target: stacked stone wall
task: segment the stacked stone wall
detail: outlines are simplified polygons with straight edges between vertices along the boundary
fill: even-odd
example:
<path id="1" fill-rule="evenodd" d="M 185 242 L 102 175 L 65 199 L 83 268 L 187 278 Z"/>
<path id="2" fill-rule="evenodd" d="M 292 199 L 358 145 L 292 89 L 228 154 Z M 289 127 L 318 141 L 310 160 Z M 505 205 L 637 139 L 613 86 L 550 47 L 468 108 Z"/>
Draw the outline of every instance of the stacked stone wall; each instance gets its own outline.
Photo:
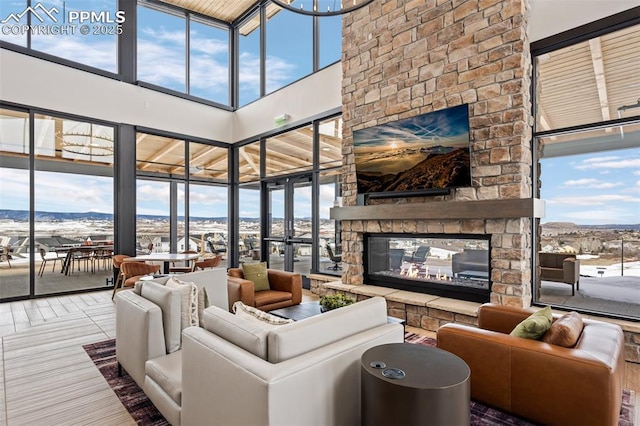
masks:
<path id="1" fill-rule="evenodd" d="M 528 0 L 376 0 L 367 7 L 346 15 L 343 21 L 343 183 L 343 206 L 354 206 L 357 202 L 357 193 L 352 132 L 356 130 L 463 104 L 469 104 L 472 173 L 473 187 L 457 189 L 448 196 L 376 200 L 380 203 L 420 203 L 452 201 L 531 198 L 532 194 L 531 117 L 530 83 L 531 66 L 526 29 Z M 527 307 L 531 301 L 531 221 L 527 218 L 504 220 L 458 220 L 452 210 L 450 220 L 395 220 L 343 221 L 343 283 L 363 284 L 363 232 L 420 232 L 492 234 L 492 302 Z"/>

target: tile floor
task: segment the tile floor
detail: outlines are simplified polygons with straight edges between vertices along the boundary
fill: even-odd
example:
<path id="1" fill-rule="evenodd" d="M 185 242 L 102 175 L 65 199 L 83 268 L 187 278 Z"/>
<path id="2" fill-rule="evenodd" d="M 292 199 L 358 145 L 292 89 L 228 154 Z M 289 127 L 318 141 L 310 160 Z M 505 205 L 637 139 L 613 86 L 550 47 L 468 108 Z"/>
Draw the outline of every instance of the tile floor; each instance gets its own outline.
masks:
<path id="1" fill-rule="evenodd" d="M 115 337 L 115 312 L 110 290 L 76 295 L 0 304 L 0 426 L 71 425 L 84 424 L 107 425 L 135 425 L 133 421 L 85 352 L 81 345 L 97 342 Z M 635 425 L 640 426 L 640 364 L 627 364 L 625 388 L 636 390 L 636 406 Z M 318 299 L 314 294 L 304 291 L 303 302 Z M 407 331 L 431 335 L 423 330 L 407 327 Z"/>

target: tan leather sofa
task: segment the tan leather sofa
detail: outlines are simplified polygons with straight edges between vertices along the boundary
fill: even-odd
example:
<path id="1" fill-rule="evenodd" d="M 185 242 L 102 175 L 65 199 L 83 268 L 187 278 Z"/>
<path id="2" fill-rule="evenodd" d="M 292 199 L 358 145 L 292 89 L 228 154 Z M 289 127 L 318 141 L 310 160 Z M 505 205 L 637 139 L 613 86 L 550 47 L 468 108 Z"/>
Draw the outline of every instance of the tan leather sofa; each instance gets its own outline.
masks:
<path id="1" fill-rule="evenodd" d="M 579 289 L 580 267 L 580 263 L 575 254 L 551 253 L 539 252 L 540 280 L 558 282 L 568 284 L 572 287 L 572 296 L 575 295 L 575 289 Z"/>
<path id="2" fill-rule="evenodd" d="M 471 368 L 471 398 L 505 411 L 510 412 L 541 424 L 552 425 L 617 425 L 621 406 L 624 366 L 624 337 L 620 326 L 594 320 L 584 319 L 584 328 L 574 349 L 556 346 L 539 341 L 510 336 L 511 330 L 534 311 L 514 307 L 486 304 L 480 307 L 478 318 L 479 328 L 457 324 L 447 324 L 437 331 L 437 346 L 462 358 Z"/>
<path id="3" fill-rule="evenodd" d="M 267 290 L 255 292 L 253 282 L 245 279 L 242 269 L 238 268 L 229 268 L 228 275 L 229 306 L 232 306 L 234 301 L 241 301 L 246 305 L 255 307 L 264 311 L 268 311 L 295 305 L 301 303 L 302 297 L 302 278 L 300 274 L 270 269 L 267 270 L 270 290 Z"/>
<path id="4" fill-rule="evenodd" d="M 188 327 L 182 331 L 182 347 L 167 355 L 163 338 L 163 326 L 167 324 L 157 306 L 132 291 L 117 294 L 116 337 L 118 362 L 125 352 L 128 360 L 137 357 L 144 366 L 142 388 L 149 398 L 172 425 L 312 425 L 341 425 L 360 424 L 360 358 L 366 349 L 383 344 L 404 342 L 404 327 L 398 323 L 388 324 L 385 298 L 376 297 L 294 323 L 267 330 L 260 325 L 212 305 L 204 311 L 203 327 Z M 118 326 L 122 319 L 137 318 L 136 327 Z M 128 345 L 118 343 L 141 342 Z M 122 365 L 130 373 L 128 365 Z"/>

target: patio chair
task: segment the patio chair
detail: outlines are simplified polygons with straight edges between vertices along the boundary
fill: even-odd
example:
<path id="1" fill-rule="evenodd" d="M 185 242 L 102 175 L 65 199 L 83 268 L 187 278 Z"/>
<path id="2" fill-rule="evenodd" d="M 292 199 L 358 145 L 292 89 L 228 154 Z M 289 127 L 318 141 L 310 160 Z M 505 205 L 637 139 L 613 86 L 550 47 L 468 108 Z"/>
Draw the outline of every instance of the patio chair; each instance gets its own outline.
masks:
<path id="1" fill-rule="evenodd" d="M 421 245 L 409 256 L 405 256 L 404 260 L 413 264 L 424 263 L 426 259 L 430 252 L 430 247 L 428 246 Z"/>
<path id="2" fill-rule="evenodd" d="M 341 262 L 342 262 L 342 258 L 341 254 L 337 255 L 335 255 L 333 251 L 329 245 L 327 244 L 326 248 L 330 259 L 333 264 L 334 265 L 326 269 L 330 269 L 337 270 L 342 269 Z"/>
<path id="3" fill-rule="evenodd" d="M 61 256 L 55 253 L 55 257 L 47 257 L 47 252 L 44 248 L 40 248 L 39 252 L 41 257 L 41 262 L 38 274 L 41 278 L 48 262 L 53 262 L 52 268 L 52 272 L 56 271 L 55 270 L 55 266 L 57 261 L 61 262 L 61 268 L 66 256 Z"/>
<path id="4" fill-rule="evenodd" d="M 12 258 L 11 253 L 11 249 L 10 245 L 5 247 L 0 247 L 0 261 L 7 261 L 8 264 L 11 269 L 11 267 L 10 259 Z"/>

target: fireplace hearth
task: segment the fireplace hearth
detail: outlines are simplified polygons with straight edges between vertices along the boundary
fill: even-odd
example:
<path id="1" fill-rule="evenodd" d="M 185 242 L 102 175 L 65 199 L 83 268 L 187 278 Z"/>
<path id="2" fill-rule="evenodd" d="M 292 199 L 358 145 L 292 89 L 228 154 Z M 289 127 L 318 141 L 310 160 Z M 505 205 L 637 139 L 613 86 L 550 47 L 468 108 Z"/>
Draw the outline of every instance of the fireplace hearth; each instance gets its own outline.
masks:
<path id="1" fill-rule="evenodd" d="M 451 234 L 364 233 L 365 250 L 364 273 L 364 283 L 368 284 L 477 302 L 489 302 L 491 285 L 490 250 L 491 235 Z"/>

